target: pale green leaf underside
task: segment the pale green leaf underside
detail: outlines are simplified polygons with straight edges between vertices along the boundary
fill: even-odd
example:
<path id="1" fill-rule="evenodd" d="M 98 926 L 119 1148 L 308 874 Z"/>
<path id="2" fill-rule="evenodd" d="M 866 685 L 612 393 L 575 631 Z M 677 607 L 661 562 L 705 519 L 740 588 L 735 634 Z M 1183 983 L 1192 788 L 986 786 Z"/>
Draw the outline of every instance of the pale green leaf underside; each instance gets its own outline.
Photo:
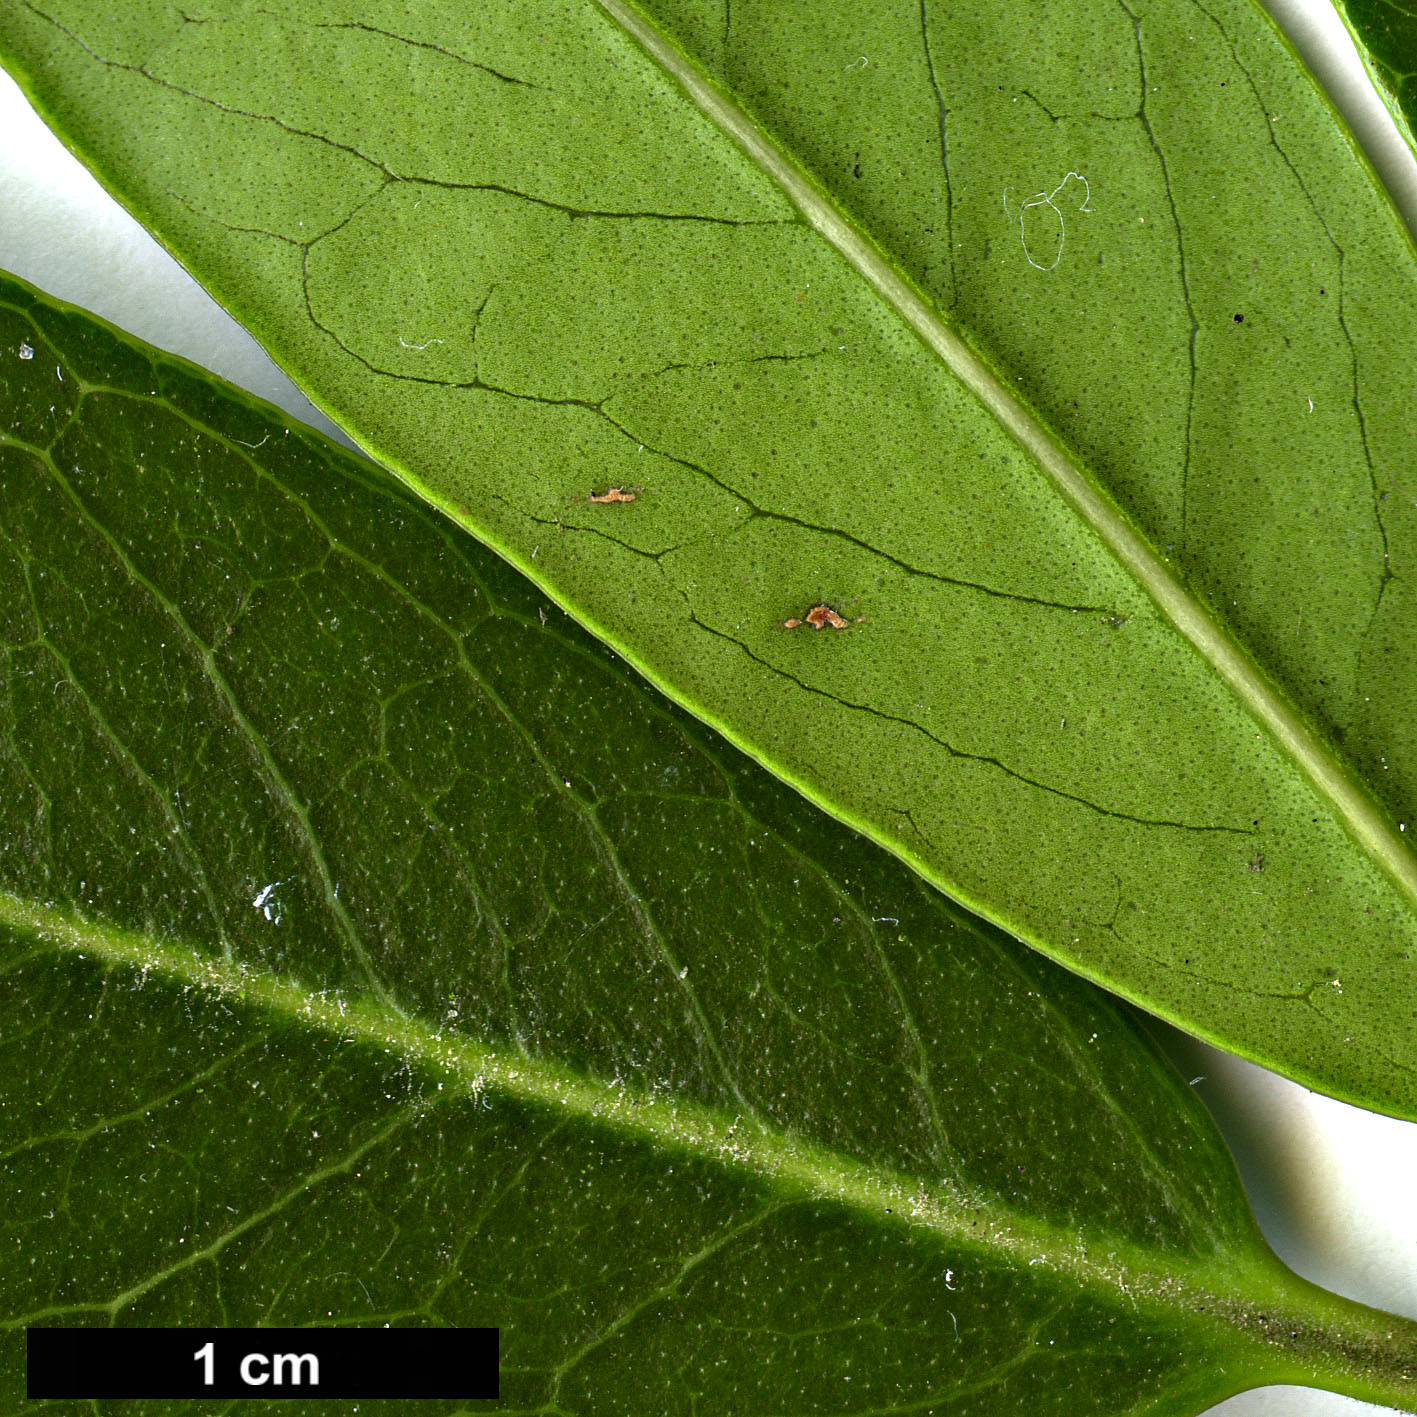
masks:
<path id="1" fill-rule="evenodd" d="M 1322 1294 L 1279 1269 L 1258 1239 L 1228 1158 L 1195 1098 L 1113 1002 L 986 927 L 961 918 L 892 859 L 830 822 L 658 699 L 481 548 L 323 441 L 8 283 L 0 307 L 0 782 L 0 1031 L 8 1050 L 0 1090 L 7 1200 L 0 1260 L 10 1402 L 24 1323 L 491 1323 L 503 1327 L 503 1412 L 1003 1413 L 1190 1413 L 1254 1381 L 1320 1381 L 1361 1396 L 1410 1402 L 1413 1327 Z"/>
<path id="2" fill-rule="evenodd" d="M 1355 845 L 1355 816 L 1307 774 L 1077 514 L 1045 473 L 863 277 L 603 11 L 588 2 L 459 11 L 298 5 L 107 8 L 62 0 L 16 7 L 0 27 L 10 64 L 79 152 L 359 439 L 502 551 L 670 692 L 811 795 L 1023 938 L 1187 1027 L 1337 1094 L 1417 1115 L 1417 936 L 1400 825 L 1417 818 L 1413 605 L 1404 572 L 1417 527 L 1408 371 L 1417 363 L 1417 277 L 1412 249 L 1327 109 L 1256 6 L 1098 1 L 1039 16 L 977 7 L 669 4 L 653 7 L 670 34 L 764 123 L 824 195 L 949 318 L 1066 442 L 1321 733 L 1326 765 L 1365 779 L 1386 845 Z M 850 622 L 843 631 L 782 628 L 821 600 Z M 634 503 L 590 502 L 612 485 L 635 490 Z"/>

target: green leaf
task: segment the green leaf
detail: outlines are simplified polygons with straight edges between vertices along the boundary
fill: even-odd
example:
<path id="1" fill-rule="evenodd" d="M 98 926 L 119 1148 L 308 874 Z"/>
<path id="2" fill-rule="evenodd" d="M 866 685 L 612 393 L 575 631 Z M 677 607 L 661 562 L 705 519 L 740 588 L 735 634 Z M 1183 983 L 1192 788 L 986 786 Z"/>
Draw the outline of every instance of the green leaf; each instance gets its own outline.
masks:
<path id="1" fill-rule="evenodd" d="M 825 818 L 652 692 L 489 553 L 344 451 L 209 379 L 7 279 L 0 282 L 0 565 L 4 668 L 0 678 L 0 1031 L 9 1049 L 4 1076 L 6 1399 L 19 1402 L 18 1329 L 26 1323 L 502 1325 L 503 1407 L 573 1413 L 718 1411 L 1191 1412 L 1254 1383 L 1303 1380 L 1392 1404 L 1417 1401 L 1417 1326 L 1332 1297 L 1283 1270 L 1259 1239 L 1229 1158 L 1196 1098 L 1119 1005 L 944 902 L 895 860 Z"/>
<path id="2" fill-rule="evenodd" d="M 1414 128 L 1417 124 L 1417 11 L 1408 0 L 1333 0 L 1335 9 L 1344 20 L 1375 83 L 1375 87 L 1392 113 L 1398 128 L 1410 146 L 1417 148 Z"/>
<path id="3" fill-rule="evenodd" d="M 1417 355 L 1417 256 L 1330 109 L 1250 0 L 1072 5 L 1040 17 L 1009 8 L 756 3 L 655 5 L 658 30 L 620 0 L 480 6 L 471 15 L 366 7 L 360 20 L 311 4 L 104 7 L 87 0 L 25 1 L 0 17 L 0 45 L 41 109 L 103 179 L 369 449 L 492 544 L 655 682 L 796 786 L 1011 932 L 1186 1028 L 1340 1096 L 1417 1117 L 1417 865 L 1404 840 L 1417 795 L 1410 556 L 1417 525 L 1409 372 Z M 821 603 L 845 626 L 786 628 Z"/>

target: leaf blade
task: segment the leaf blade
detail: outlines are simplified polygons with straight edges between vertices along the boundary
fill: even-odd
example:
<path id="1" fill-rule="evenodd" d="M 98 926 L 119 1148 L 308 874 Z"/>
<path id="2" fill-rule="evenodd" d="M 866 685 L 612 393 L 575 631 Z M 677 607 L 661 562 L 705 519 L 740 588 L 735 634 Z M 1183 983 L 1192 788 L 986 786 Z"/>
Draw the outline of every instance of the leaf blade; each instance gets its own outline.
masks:
<path id="1" fill-rule="evenodd" d="M 375 89 L 321 115 L 317 85 L 275 90 L 281 63 L 224 69 L 225 45 L 256 43 L 328 70 L 333 25 L 270 16 L 224 40 L 115 27 L 79 7 L 64 11 L 95 41 L 126 104 L 159 103 L 169 123 L 237 126 L 252 180 L 226 192 L 166 155 L 134 200 L 288 365 L 354 419 L 366 444 L 496 546 L 636 665 L 798 787 L 1008 929 L 1175 1022 L 1329 1091 L 1411 1116 L 1409 901 L 1381 882 L 1284 755 L 1252 742 L 1253 727 L 1065 509 L 1048 504 L 1005 436 L 798 227 L 756 173 L 676 108 L 675 96 L 627 45 L 567 6 L 555 29 L 606 67 L 537 66 L 537 40 L 509 23 L 487 65 L 538 85 L 566 75 L 571 96 L 541 112 L 531 170 L 547 191 L 511 189 L 473 143 L 410 151 L 400 107 Z M 1368 786 L 1404 803 L 1411 775 L 1399 676 L 1353 673 L 1354 615 L 1371 666 L 1404 600 L 1368 525 L 1317 537 L 1297 514 L 1277 522 L 1297 568 L 1263 589 L 1224 469 L 1203 490 L 1239 557 L 1189 574 L 1213 606 L 1241 582 L 1239 629 L 1307 715 L 1358 747 Z M 1251 111 L 1263 96 L 1231 37 L 1212 16 L 1202 36 L 1247 79 L 1247 176 L 1290 202 L 1282 232 L 1304 242 L 1306 270 L 1337 262 L 1355 303 L 1372 278 L 1323 239 L 1293 161 Z M 1332 162 L 1332 121 L 1247 9 L 1227 7 L 1257 73 L 1307 112 L 1298 140 Z M 575 160 L 573 143 L 611 110 L 653 114 L 638 141 L 683 150 L 671 166 L 640 151 L 621 167 Z M 428 92 L 482 112 L 488 83 L 465 84 L 461 37 L 388 29 L 381 53 L 440 48 L 439 73 L 420 71 Z M 1339 592 L 1319 602 L 1326 654 L 1316 675 L 1278 631 L 1286 592 L 1328 566 Z M 1109 62 L 1140 67 L 1186 52 L 1178 7 L 1159 6 L 1112 33 Z M 1370 191 L 1315 167 L 1357 214 L 1410 295 L 1412 253 Z M 274 207 L 263 134 L 280 134 L 280 161 L 313 163 L 294 188 L 316 191 L 322 235 L 301 238 L 301 199 Z M 1390 406 L 1363 463 L 1348 422 L 1341 427 L 1345 508 L 1393 461 Z M 1161 540 L 1168 514 L 1126 462 L 1081 439 Z M 810 647 L 780 628 L 819 601 L 838 604 L 853 626 Z M 48 19 L 17 22 L 57 65 L 84 37 Z M 113 173 L 131 136 L 102 132 L 78 109 L 69 117 Z M 1202 225 L 1219 302 L 1235 275 L 1222 224 Z M 1019 331 L 988 319 L 988 267 L 973 265 L 980 293 L 970 321 L 1007 349 Z M 1395 369 L 1387 318 L 1363 348 L 1366 408 L 1377 408 L 1373 348 Z M 642 488 L 613 523 L 586 499 L 614 485 Z M 1058 390 L 1039 383 L 1025 343 L 1029 398 L 1059 423 Z M 429 318 L 446 305 L 447 326 L 394 328 L 407 304 Z M 1324 387 L 1359 386 L 1339 344 Z M 402 251 L 399 300 L 381 298 L 390 250 Z M 1236 348 L 1223 354 L 1222 379 L 1263 367 Z M 1173 186 L 1164 163 L 1137 184 L 1163 202 Z M 1293 496 L 1296 482 L 1279 456 L 1267 497 Z M 595 329 L 578 320 L 581 288 L 600 289 Z M 747 68 L 739 79 L 760 103 L 772 85 Z M 576 139 L 564 136 L 568 100 L 585 106 Z M 1132 145 L 1151 132 L 1145 81 Z M 1059 285 L 1030 296 L 1076 312 Z M 1177 82 L 1150 117 L 1172 123 Z M 669 292 L 677 318 L 657 318 Z"/>
<path id="2" fill-rule="evenodd" d="M 1399 5 L 1377 5 L 1349 0 L 1335 0 L 1334 7 L 1348 30 L 1377 92 L 1390 112 L 1398 129 L 1410 147 L 1414 147 L 1413 126 L 1417 110 L 1417 89 L 1407 68 L 1417 47 L 1417 23 L 1410 11 Z"/>
<path id="3" fill-rule="evenodd" d="M 1417 861 L 1388 816 L 1268 680 L 1262 669 L 1144 538 L 1117 506 L 1040 420 L 938 314 L 926 297 L 900 278 L 890 264 L 750 117 L 698 74 L 675 47 L 623 0 L 596 1 L 681 86 L 699 109 L 775 180 L 806 221 L 829 241 L 991 413 L 1052 480 L 1061 495 L 1110 550 L 1167 618 L 1205 659 L 1338 814 L 1361 847 L 1373 857 L 1407 899 L 1417 906 Z"/>
<path id="4" fill-rule="evenodd" d="M 15 284 L 5 286 L 0 344 L 32 353 L 5 364 L 3 575 L 32 589 L 7 599 L 4 676 L 0 1007 L 17 1064 L 5 1070 L 5 1153 L 18 1202 L 0 1276 L 11 1340 L 22 1322 L 500 1322 L 507 1327 L 505 1399 L 600 1412 L 676 1407 L 689 1380 L 727 1404 L 790 1412 L 898 1400 L 904 1382 L 920 1410 L 969 1399 L 1002 1411 L 1060 1394 L 1051 1346 L 1098 1370 L 1096 1410 L 1192 1411 L 1247 1380 L 1315 1378 L 1391 1401 L 1413 1327 L 1332 1299 L 1282 1273 L 1263 1248 L 1219 1140 L 1196 1099 L 1117 1006 L 987 928 L 961 920 L 892 861 L 829 824 L 644 690 L 568 623 L 542 623 L 536 593 L 341 451 Z M 585 871 L 575 824 L 593 820 L 606 848 Z M 75 402 L 57 422 L 47 404 L 63 384 Z"/>

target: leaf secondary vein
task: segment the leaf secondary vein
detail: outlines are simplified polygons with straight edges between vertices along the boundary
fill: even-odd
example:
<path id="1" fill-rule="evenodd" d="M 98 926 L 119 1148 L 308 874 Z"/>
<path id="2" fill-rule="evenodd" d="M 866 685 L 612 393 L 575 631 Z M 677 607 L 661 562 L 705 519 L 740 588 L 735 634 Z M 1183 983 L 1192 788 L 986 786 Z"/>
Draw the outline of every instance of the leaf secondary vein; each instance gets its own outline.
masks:
<path id="1" fill-rule="evenodd" d="M 139 569 L 114 533 L 97 518 L 49 452 L 29 444 L 29 450 L 43 462 L 60 492 L 71 504 L 76 515 L 106 545 L 128 579 L 145 590 L 180 633 L 186 648 L 200 665 L 203 678 L 226 709 L 231 720 L 251 750 L 256 764 L 273 796 L 285 807 L 297 828 L 320 883 L 338 932 L 344 939 L 357 966 L 364 973 L 370 989 L 382 995 L 384 987 L 378 978 L 360 935 L 338 895 L 322 843 L 311 822 L 308 803 L 303 801 L 239 702 L 232 685 L 219 666 L 215 652 L 193 628 L 184 611 Z M 106 721 L 95 710 L 94 719 L 111 738 L 121 754 L 132 763 L 134 758 L 125 742 L 111 732 Z M 46 646 L 67 672 L 68 665 L 46 641 Z M 11 446 L 24 446 L 18 439 L 5 438 Z M 155 793 L 157 789 L 149 777 L 146 785 Z M 70 680 L 78 690 L 78 680 L 70 674 Z M 219 914 L 215 922 L 221 930 Z"/>
<path id="2" fill-rule="evenodd" d="M 1417 860 L 1390 819 L 1237 640 L 1189 589 L 1114 501 L 929 301 L 785 150 L 628 0 L 593 0 L 607 18 L 631 38 L 698 109 L 777 185 L 811 228 L 824 237 L 924 343 L 978 399 L 1052 481 L 1055 487 L 1178 631 L 1212 667 L 1280 749 L 1301 770 L 1355 840 L 1417 910 Z"/>

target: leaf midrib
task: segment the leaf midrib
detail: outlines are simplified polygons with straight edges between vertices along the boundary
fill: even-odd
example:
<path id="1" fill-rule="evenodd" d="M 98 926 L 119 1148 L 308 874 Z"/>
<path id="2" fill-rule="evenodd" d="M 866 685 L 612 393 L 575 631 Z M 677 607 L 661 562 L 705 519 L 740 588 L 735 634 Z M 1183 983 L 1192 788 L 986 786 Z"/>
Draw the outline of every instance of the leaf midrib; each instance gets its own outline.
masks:
<path id="1" fill-rule="evenodd" d="M 36 949 L 90 959 L 184 988 L 197 988 L 284 1022 L 380 1050 L 412 1070 L 450 1079 L 449 1100 L 490 1094 L 648 1147 L 657 1155 L 684 1157 L 716 1168 L 762 1191 L 771 1209 L 794 1204 L 835 1207 L 871 1227 L 934 1242 L 951 1256 L 977 1254 L 1029 1275 L 1035 1266 L 1109 1306 L 1153 1314 L 1164 1326 L 1189 1328 L 1200 1351 L 1222 1354 L 1235 1388 L 1270 1382 L 1317 1382 L 1368 1400 L 1410 1406 L 1415 1391 L 1410 1362 L 1417 1325 L 1326 1293 L 1285 1271 L 1264 1252 L 1226 1251 L 1214 1255 L 1168 1254 L 1101 1232 L 1058 1227 L 941 1182 L 932 1183 L 856 1159 L 742 1113 L 581 1073 L 564 1064 L 507 1045 L 441 1031 L 383 999 L 314 990 L 292 979 L 202 952 L 185 942 L 101 922 L 0 890 L 0 928 L 35 942 Z M 19 1324 L 98 1310 L 114 1313 L 126 1298 L 218 1251 L 280 1207 L 277 1202 L 109 1302 L 23 1316 Z M 301 1194 L 320 1178 L 346 1173 L 356 1159 L 398 1128 L 398 1122 L 299 1185 Z"/>
<path id="2" fill-rule="evenodd" d="M 1229 687 L 1252 717 L 1325 800 L 1347 832 L 1398 888 L 1410 907 L 1417 911 L 1417 859 L 1390 817 L 1245 648 L 1181 580 L 1110 495 L 949 323 L 930 299 L 894 265 L 877 244 L 775 140 L 628 0 L 593 0 L 606 16 L 639 46 L 669 80 L 775 184 L 811 228 L 829 242 L 925 345 L 976 397 L 1048 477 L 1056 489 L 1160 611 Z M 910 854 L 911 865 L 946 890 L 950 888 L 935 869 Z M 822 806 L 831 806 L 794 778 L 794 784 Z M 880 834 L 853 821 L 853 825 L 880 841 Z M 901 855 L 898 845 L 882 840 L 886 847 Z M 987 916 L 987 905 L 971 904 Z"/>
<path id="3" fill-rule="evenodd" d="M 859 1160 L 745 1113 L 586 1074 L 553 1059 L 461 1033 L 443 1032 L 385 1000 L 318 990 L 228 957 L 205 954 L 181 941 L 101 922 L 0 890 L 0 924 L 49 949 L 206 991 L 322 1033 L 332 1033 L 391 1054 L 408 1066 L 443 1075 L 455 1083 L 454 1095 L 477 1097 L 486 1092 L 720 1168 L 776 1194 L 780 1201 L 838 1205 L 873 1225 L 926 1234 L 953 1249 L 1005 1259 L 1021 1270 L 1040 1265 L 1113 1304 L 1122 1301 L 1232 1330 L 1233 1321 L 1262 1295 L 1272 1311 L 1283 1304 L 1270 1276 L 1241 1256 L 1176 1259 L 1108 1234 L 1052 1226 L 942 1180 L 932 1182 Z"/>

